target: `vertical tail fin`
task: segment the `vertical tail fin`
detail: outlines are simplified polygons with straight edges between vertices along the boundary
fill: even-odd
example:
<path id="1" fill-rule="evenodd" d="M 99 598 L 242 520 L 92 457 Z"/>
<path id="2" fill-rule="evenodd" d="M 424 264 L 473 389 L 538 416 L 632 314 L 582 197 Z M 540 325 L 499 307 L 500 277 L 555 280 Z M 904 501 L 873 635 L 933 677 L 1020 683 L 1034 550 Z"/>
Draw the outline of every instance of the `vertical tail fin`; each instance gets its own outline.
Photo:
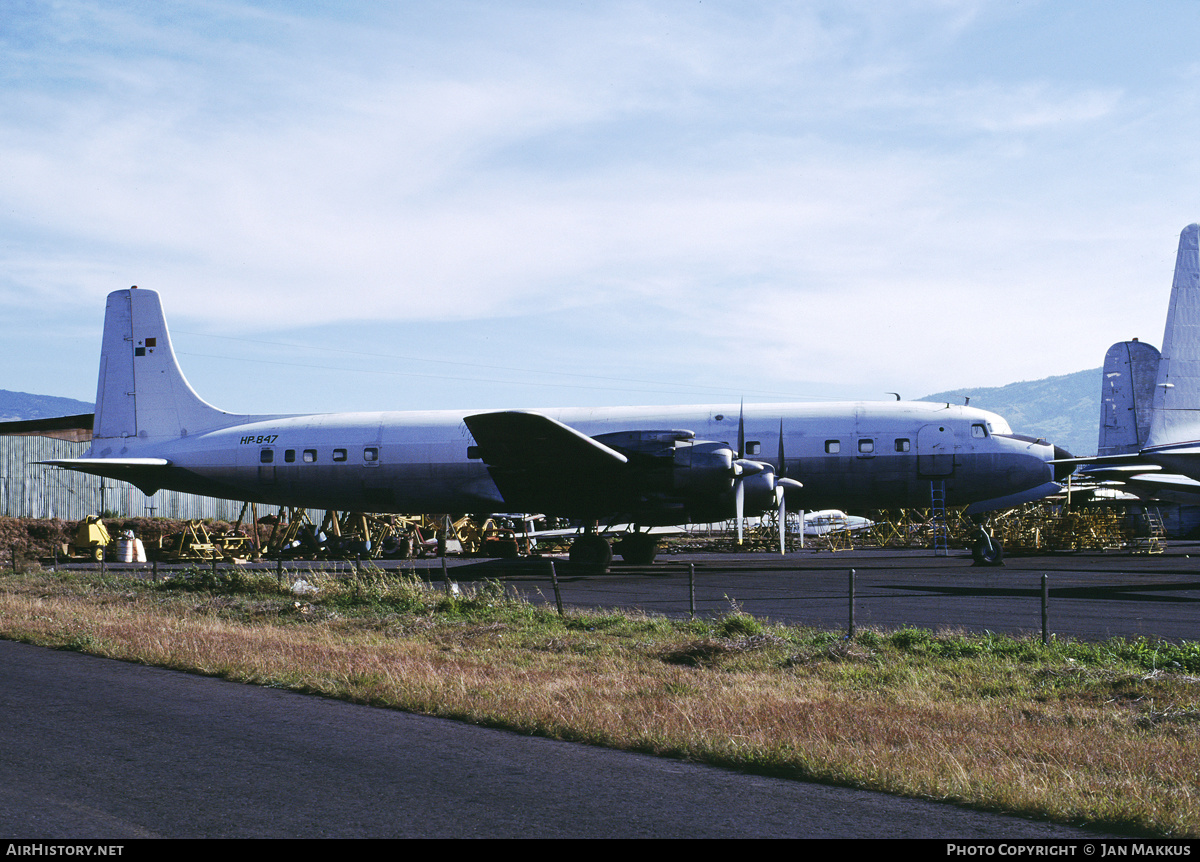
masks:
<path id="1" fill-rule="evenodd" d="M 1153 405 L 1153 415 L 1147 445 L 1152 446 L 1200 439 L 1200 224 L 1190 224 L 1181 233 Z"/>
<path id="2" fill-rule="evenodd" d="M 1135 340 L 1112 345 L 1106 353 L 1102 375 L 1101 408 L 1097 454 L 1101 456 L 1139 452 L 1148 437 L 1151 421 L 1153 400 L 1160 359 L 1160 352 L 1151 345 Z"/>
<path id="3" fill-rule="evenodd" d="M 171 439 L 228 425 L 239 419 L 203 401 L 186 381 L 176 360 L 158 294 L 151 290 L 133 288 L 113 292 L 108 296 L 97 390 L 92 452 L 97 455 L 116 454 L 137 443 Z"/>

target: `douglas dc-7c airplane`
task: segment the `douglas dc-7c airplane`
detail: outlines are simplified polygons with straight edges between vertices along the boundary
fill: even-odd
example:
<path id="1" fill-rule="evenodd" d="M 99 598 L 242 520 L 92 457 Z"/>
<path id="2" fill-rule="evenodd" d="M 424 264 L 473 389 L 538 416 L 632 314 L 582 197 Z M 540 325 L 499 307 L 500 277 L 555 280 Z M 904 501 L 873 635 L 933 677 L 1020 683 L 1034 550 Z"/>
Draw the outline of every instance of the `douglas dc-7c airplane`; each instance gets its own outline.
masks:
<path id="1" fill-rule="evenodd" d="M 134 288 L 108 295 L 91 448 L 83 457 L 45 462 L 61 467 L 130 482 L 149 494 L 164 489 L 270 504 L 369 512 L 416 513 L 539 512 L 588 524 L 630 522 L 636 529 L 622 538 L 622 556 L 635 561 L 652 561 L 656 548 L 648 527 L 720 520 L 778 510 L 782 527 L 784 497 L 798 507 L 929 507 L 932 483 L 943 483 L 947 506 L 968 505 L 969 515 L 1012 506 L 1059 491 L 1051 463 L 1056 448 L 1044 440 L 1013 434 L 1003 418 L 981 410 L 941 403 L 905 402 L 586 408 L 486 412 L 426 411 L 299 415 L 236 415 L 210 406 L 191 389 L 177 364 L 157 292 Z M 583 527 L 571 550 L 571 560 L 607 564 L 613 554 L 609 542 L 593 527 Z M 992 560 L 1000 551 L 982 530 L 976 554 Z"/>

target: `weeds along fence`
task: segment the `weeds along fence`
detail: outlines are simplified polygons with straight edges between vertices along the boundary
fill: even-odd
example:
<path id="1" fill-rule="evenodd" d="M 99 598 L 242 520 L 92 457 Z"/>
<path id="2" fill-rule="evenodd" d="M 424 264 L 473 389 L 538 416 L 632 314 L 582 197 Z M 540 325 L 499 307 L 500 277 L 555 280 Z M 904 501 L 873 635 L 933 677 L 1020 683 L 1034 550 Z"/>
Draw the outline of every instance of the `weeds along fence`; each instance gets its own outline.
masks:
<path id="1" fill-rule="evenodd" d="M 482 589 L 534 604 L 553 605 L 561 616 L 567 607 L 640 610 L 673 617 L 710 618 L 755 616 L 831 630 L 842 629 L 846 637 L 854 637 L 863 626 L 863 610 L 869 610 L 865 628 L 946 628 L 987 631 L 1040 632 L 1043 642 L 1052 637 L 1050 576 L 1042 574 L 1036 591 L 1027 580 L 1021 591 L 1027 599 L 1014 617 L 1012 584 L 1003 588 L 1007 624 L 980 623 L 990 615 L 980 607 L 954 602 L 944 619 L 922 621 L 904 618 L 889 612 L 889 606 L 899 606 L 910 596 L 881 592 L 878 576 L 861 594 L 857 570 L 825 567 L 816 570 L 784 565 L 772 568 L 765 573 L 788 583 L 792 607 L 776 607 L 773 598 L 756 598 L 751 612 L 729 594 L 745 585 L 738 579 L 743 570 L 675 562 L 654 565 L 653 570 L 634 568 L 635 573 L 654 577 L 621 578 L 617 587 L 611 578 L 595 578 L 601 570 L 554 559 L 449 564 L 444 557 L 390 562 L 386 569 L 364 560 L 318 561 L 277 560 L 247 567 L 218 560 L 193 563 L 135 563 L 63 564 L 85 577 L 131 576 L 157 581 L 181 577 L 189 586 L 233 593 L 261 590 L 264 579 L 274 579 L 279 593 L 291 593 L 298 602 L 319 602 L 324 586 L 336 581 L 338 591 L 352 590 L 370 597 L 423 582 L 429 590 L 470 597 Z M 814 590 L 805 586 L 815 573 L 823 579 Z M 1072 637 L 1092 638 L 1092 633 L 1069 632 Z"/>

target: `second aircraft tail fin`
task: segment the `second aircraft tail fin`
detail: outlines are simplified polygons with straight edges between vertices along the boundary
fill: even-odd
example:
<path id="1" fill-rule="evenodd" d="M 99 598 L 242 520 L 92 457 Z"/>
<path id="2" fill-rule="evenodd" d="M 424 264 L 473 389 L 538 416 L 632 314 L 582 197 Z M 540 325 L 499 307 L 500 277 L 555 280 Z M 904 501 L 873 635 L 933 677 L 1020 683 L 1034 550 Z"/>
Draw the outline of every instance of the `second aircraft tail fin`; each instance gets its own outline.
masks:
<path id="1" fill-rule="evenodd" d="M 1160 360 L 1160 351 L 1149 344 L 1135 340 L 1113 344 L 1106 353 L 1102 375 L 1101 408 L 1097 454 L 1101 456 L 1135 453 L 1141 449 L 1149 435 L 1155 386 Z"/>
<path id="2" fill-rule="evenodd" d="M 1153 412 L 1147 445 L 1156 446 L 1200 439 L 1200 224 L 1191 224 L 1181 231 L 1170 301 L 1153 400 Z"/>

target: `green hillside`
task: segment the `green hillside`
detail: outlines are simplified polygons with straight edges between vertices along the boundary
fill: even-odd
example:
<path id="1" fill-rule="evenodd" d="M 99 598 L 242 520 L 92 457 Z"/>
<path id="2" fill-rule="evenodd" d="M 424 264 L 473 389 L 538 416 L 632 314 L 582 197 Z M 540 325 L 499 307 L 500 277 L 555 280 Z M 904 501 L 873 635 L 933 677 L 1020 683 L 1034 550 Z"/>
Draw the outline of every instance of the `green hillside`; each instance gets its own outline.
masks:
<path id="1" fill-rule="evenodd" d="M 1014 432 L 1041 436 L 1076 455 L 1091 455 L 1096 452 L 1100 411 L 1101 369 L 1097 368 L 1071 374 L 1009 384 L 1001 387 L 972 389 L 967 388 L 932 394 L 918 400 L 945 401 L 960 405 L 968 395 L 971 406 L 997 413 L 1008 421 Z"/>

